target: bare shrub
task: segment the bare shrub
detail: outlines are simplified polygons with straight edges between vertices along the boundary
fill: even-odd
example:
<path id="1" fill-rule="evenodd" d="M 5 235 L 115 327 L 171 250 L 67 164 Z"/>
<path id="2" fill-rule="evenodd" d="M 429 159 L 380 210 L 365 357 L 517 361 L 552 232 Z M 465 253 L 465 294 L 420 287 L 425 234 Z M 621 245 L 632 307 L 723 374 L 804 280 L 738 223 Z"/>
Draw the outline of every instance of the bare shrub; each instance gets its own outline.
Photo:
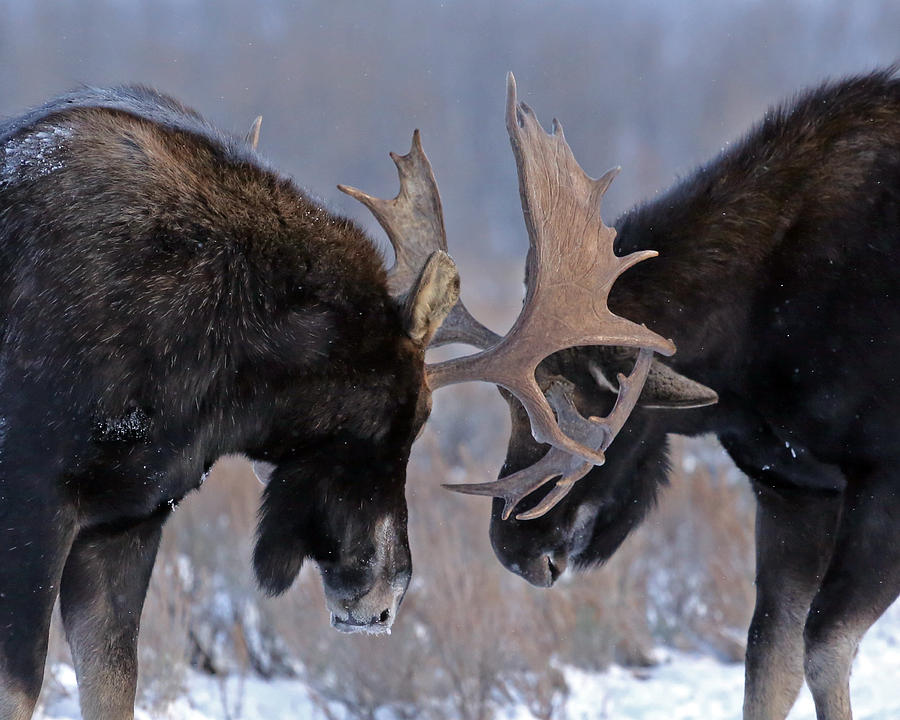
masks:
<path id="1" fill-rule="evenodd" d="M 189 665 L 189 636 L 192 601 L 184 576 L 186 570 L 184 562 L 179 563 L 170 538 L 165 538 L 150 583 L 141 620 L 142 631 L 139 637 L 138 652 L 139 674 L 138 697 L 141 704 L 154 710 L 161 710 L 184 693 L 186 672 Z"/>
<path id="2" fill-rule="evenodd" d="M 726 659 L 737 661 L 743 659 L 745 630 L 752 614 L 754 600 L 753 587 L 754 556 L 753 549 L 753 524 L 754 502 L 747 481 L 727 460 L 717 443 L 673 438 L 671 486 L 666 492 L 659 511 L 646 526 L 646 553 L 656 564 L 649 576 L 650 609 L 654 634 L 670 644 L 687 649 L 711 649 Z"/>
<path id="3" fill-rule="evenodd" d="M 647 588 L 648 578 L 653 566 L 652 559 L 647 557 L 646 539 L 639 530 L 626 540 L 616 554 L 603 566 L 579 576 L 567 576 L 562 579 L 563 586 L 559 588 L 566 596 L 570 618 L 568 640 L 564 650 L 566 661 L 578 667 L 591 670 L 602 670 L 614 662 L 625 665 L 645 666 L 653 663 L 652 650 L 655 643 L 648 625 L 648 605 Z"/>

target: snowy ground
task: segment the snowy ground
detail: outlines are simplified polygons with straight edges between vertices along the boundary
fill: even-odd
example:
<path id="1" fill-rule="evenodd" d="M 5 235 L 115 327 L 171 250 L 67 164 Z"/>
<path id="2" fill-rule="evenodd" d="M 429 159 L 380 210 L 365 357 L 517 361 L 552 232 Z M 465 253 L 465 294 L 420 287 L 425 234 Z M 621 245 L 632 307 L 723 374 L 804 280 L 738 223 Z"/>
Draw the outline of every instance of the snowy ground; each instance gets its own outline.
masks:
<path id="1" fill-rule="evenodd" d="M 188 679 L 190 694 L 173 703 L 163 712 L 152 713 L 140 707 L 136 710 L 135 720 L 221 720 L 228 718 L 235 720 L 280 720 L 288 718 L 300 720 L 325 718 L 311 701 L 306 687 L 298 681 L 264 681 L 249 677 L 242 681 L 234 677 L 226 683 L 207 675 L 192 672 Z M 59 698 L 35 714 L 35 720 L 80 720 L 74 671 L 68 665 L 55 668 L 55 678 L 64 689 Z"/>
<path id="2" fill-rule="evenodd" d="M 589 674 L 573 671 L 566 674 L 571 693 L 567 708 L 567 720 L 631 719 L 636 720 L 740 720 L 743 688 L 743 665 L 723 665 L 710 658 L 669 653 L 664 663 L 648 671 L 639 671 L 641 679 L 628 669 L 614 668 L 604 674 Z M 895 720 L 900 717 L 900 689 L 896 680 L 900 675 L 900 604 L 896 604 L 869 632 L 862 643 L 851 677 L 851 692 L 855 720 Z M 815 708 L 806 686 L 789 716 L 789 720 L 815 720 Z M 528 714 L 519 714 L 514 720 L 531 720 Z"/>
<path id="3" fill-rule="evenodd" d="M 662 650 L 663 662 L 655 668 L 637 671 L 616 667 L 598 675 L 570 669 L 565 672 L 571 693 L 566 706 L 566 720 L 738 720 L 741 714 L 743 671 L 742 665 L 720 663 L 711 658 Z M 241 688 L 238 678 L 227 683 L 194 672 L 189 679 L 190 694 L 169 707 L 165 713 L 151 714 L 139 708 L 136 720 L 219 720 L 225 718 L 248 720 L 314 719 L 325 718 L 312 701 L 304 685 L 296 681 L 264 681 L 248 677 Z M 900 606 L 899 602 L 873 627 L 865 638 L 854 666 L 851 687 L 855 719 L 860 720 L 894 720 L 900 716 L 900 690 L 896 681 L 900 674 Z M 74 672 L 64 665 L 53 670 L 62 690 L 57 698 L 36 714 L 36 720 L 75 720 L 79 718 Z M 805 687 L 788 720 L 814 720 L 815 714 L 811 698 Z M 503 720 L 531 720 L 531 715 L 522 708 L 510 707 Z"/>

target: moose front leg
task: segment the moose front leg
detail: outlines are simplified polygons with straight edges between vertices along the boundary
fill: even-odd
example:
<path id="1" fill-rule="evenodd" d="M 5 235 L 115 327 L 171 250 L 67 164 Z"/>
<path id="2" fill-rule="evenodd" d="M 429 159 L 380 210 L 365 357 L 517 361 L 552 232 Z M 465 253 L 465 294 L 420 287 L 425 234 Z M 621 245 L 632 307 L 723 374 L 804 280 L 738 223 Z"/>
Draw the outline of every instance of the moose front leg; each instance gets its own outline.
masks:
<path id="1" fill-rule="evenodd" d="M 74 521 L 66 511 L 56 507 L 38 492 L 36 487 L 19 476 L 12 478 L 0 467 L 0 720 L 28 720 L 32 715 L 42 683 L 51 614 L 58 591 L 63 565 L 74 530 Z"/>
<path id="2" fill-rule="evenodd" d="M 85 530 L 75 540 L 63 573 L 60 599 L 63 622 L 74 661 L 79 689 L 80 706 L 84 720 L 129 720 L 133 719 L 137 672 L 137 643 L 141 612 L 157 551 L 166 514 L 160 513 L 124 531 Z"/>
<path id="3" fill-rule="evenodd" d="M 791 708 L 802 685 L 804 649 L 803 628 L 810 604 L 818 589 L 832 550 L 832 541 L 841 509 L 841 495 L 818 495 L 800 492 L 780 492 L 757 486 L 758 505 L 756 527 L 757 564 L 756 605 L 749 631 L 746 655 L 744 720 L 783 720 Z"/>

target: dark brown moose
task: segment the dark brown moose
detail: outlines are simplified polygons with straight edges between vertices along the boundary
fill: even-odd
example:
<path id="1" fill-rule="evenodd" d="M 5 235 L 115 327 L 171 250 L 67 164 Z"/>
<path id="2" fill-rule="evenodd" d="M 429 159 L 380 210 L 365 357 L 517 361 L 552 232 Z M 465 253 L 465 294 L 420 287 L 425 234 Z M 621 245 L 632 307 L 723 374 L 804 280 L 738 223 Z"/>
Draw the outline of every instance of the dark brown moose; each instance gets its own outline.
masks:
<path id="1" fill-rule="evenodd" d="M 597 467 L 533 440 L 526 412 L 512 400 L 513 431 L 501 480 L 472 490 L 496 496 L 491 527 L 492 546 L 503 564 L 535 585 L 550 586 L 568 564 L 583 569 L 605 562 L 653 506 L 667 473 L 666 434 L 715 434 L 739 468 L 748 475 L 757 498 L 757 598 L 747 642 L 744 717 L 748 720 L 781 720 L 788 714 L 805 677 L 821 720 L 850 720 L 849 668 L 863 634 L 900 594 L 900 483 L 898 479 L 900 312 L 900 83 L 891 69 L 821 86 L 770 112 L 747 136 L 664 194 L 626 213 L 616 224 L 615 250 L 626 257 L 650 247 L 660 251 L 659 259 L 632 269 L 611 289 L 601 282 L 585 288 L 587 308 L 592 296 L 637 322 L 644 322 L 678 343 L 678 353 L 666 364 L 625 346 L 563 349 L 539 365 L 538 377 L 558 411 L 561 427 L 577 441 L 603 449 L 618 429 L 618 439 L 606 465 Z M 634 377 L 647 379 L 628 424 L 592 434 L 579 417 L 604 416 L 630 393 Z M 568 205 L 568 198 L 551 195 L 553 207 Z M 526 216 L 545 217 L 546 209 L 526 209 Z M 572 222 L 569 231 L 580 237 L 582 224 Z M 528 264 L 529 286 L 536 270 Z"/>

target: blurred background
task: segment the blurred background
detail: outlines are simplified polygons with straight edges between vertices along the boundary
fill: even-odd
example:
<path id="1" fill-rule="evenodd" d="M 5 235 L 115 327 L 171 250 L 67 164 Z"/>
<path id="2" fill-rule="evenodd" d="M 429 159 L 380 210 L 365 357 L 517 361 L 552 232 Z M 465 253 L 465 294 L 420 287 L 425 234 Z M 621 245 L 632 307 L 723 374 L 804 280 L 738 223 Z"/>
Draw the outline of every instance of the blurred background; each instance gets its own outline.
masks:
<path id="1" fill-rule="evenodd" d="M 243 136 L 256 114 L 264 115 L 260 153 L 330 207 L 360 220 L 389 249 L 374 221 L 334 187 L 341 181 L 386 198 L 397 192 L 396 175 L 387 151 L 406 152 L 413 129 L 419 127 L 441 189 L 450 246 L 462 272 L 464 301 L 494 330 L 505 333 L 520 306 L 526 241 L 514 166 L 503 122 L 505 73 L 514 70 L 522 96 L 546 125 L 557 116 L 581 165 L 594 177 L 616 164 L 624 168 L 606 198 L 608 223 L 629 206 L 659 192 L 749 130 L 770 105 L 826 78 L 859 73 L 900 60 L 900 5 L 894 0 L 699 0 L 680 2 L 581 0 L 420 0 L 303 2 L 216 0 L 0 0 L 0 115 L 11 115 L 79 84 L 145 83 L 171 93 L 223 128 Z M 636 677 L 662 657 L 659 647 L 705 654 L 722 662 L 740 662 L 753 599 L 753 502 L 745 482 L 711 440 L 673 443 L 673 481 L 657 510 L 606 567 L 585 575 L 564 578 L 551 592 L 530 588 L 495 562 L 486 537 L 490 502 L 443 493 L 440 481 L 494 478 L 506 452 L 506 406 L 491 387 L 465 387 L 437 394 L 433 419 L 413 452 L 408 488 L 415 579 L 391 638 L 342 637 L 329 628 L 317 573 L 308 567 L 287 597 L 265 601 L 253 586 L 248 554 L 260 488 L 241 460 L 222 461 L 205 487 L 179 507 L 166 531 L 142 625 L 140 704 L 153 717 L 166 717 L 202 676 L 219 684 L 216 717 L 250 717 L 243 688 L 263 677 L 302 682 L 307 712 L 323 717 L 410 718 L 572 717 L 573 675 L 624 666 Z M 47 718 L 71 696 L 65 645 L 55 630 L 45 694 Z M 580 717 L 618 717 L 601 703 Z"/>

